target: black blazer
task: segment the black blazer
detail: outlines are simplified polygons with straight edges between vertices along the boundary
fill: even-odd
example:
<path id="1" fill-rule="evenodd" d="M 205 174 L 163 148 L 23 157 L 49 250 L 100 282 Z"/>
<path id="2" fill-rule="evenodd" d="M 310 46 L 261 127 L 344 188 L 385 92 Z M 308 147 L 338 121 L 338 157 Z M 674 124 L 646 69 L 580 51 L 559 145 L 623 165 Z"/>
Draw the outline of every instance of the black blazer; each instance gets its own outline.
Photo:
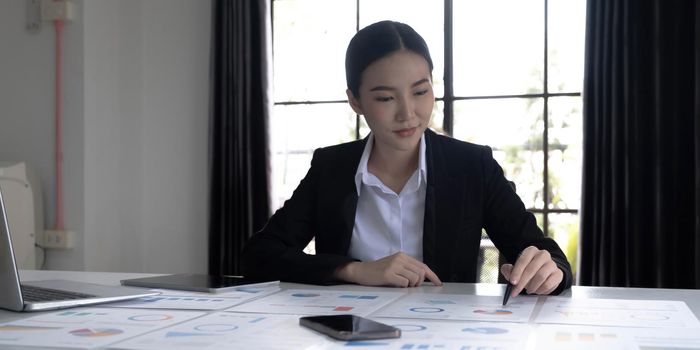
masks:
<path id="1" fill-rule="evenodd" d="M 501 168 L 493 158 L 491 148 L 457 140 L 426 130 L 427 183 L 423 237 L 423 260 L 445 282 L 476 282 L 477 264 L 482 228 L 484 228 L 495 245 L 509 262 L 513 262 L 524 248 L 531 245 L 548 250 L 565 276 L 555 293 L 571 286 L 572 272 L 564 254 L 553 240 L 544 236 L 531 213 L 527 212 L 522 202 L 504 176 Z M 284 281 L 319 284 L 333 282 L 332 274 L 339 267 L 354 260 L 347 256 L 353 230 L 358 197 L 355 182 L 355 174 L 366 143 L 366 139 L 318 149 L 314 153 L 310 169 L 291 197 L 270 219 L 265 227 L 248 241 L 243 252 L 243 271 L 247 277 L 279 279 Z M 316 255 L 307 255 L 301 250 L 315 237 Z"/>

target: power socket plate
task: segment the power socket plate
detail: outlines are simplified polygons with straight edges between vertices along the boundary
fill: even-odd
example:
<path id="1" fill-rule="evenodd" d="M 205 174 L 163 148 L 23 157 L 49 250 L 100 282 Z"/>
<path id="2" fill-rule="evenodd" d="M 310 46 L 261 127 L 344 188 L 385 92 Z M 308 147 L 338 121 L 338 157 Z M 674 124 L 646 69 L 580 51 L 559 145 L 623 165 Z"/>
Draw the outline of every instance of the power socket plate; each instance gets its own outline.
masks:
<path id="1" fill-rule="evenodd" d="M 56 21 L 54 20 L 70 21 L 74 19 L 75 15 L 75 10 L 74 5 L 71 1 L 67 0 L 41 0 L 41 17 L 43 21 Z"/>
<path id="2" fill-rule="evenodd" d="M 45 230 L 42 244 L 40 244 L 43 248 L 52 249 L 69 249 L 73 248 L 73 238 L 74 232 L 67 230 Z"/>

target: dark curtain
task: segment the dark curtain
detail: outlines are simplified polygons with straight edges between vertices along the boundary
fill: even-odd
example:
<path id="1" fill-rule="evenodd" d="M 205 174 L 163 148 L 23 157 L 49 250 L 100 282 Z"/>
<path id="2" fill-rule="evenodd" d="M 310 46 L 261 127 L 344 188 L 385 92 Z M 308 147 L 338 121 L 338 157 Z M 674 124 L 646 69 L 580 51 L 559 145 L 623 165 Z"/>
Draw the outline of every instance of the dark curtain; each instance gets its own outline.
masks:
<path id="1" fill-rule="evenodd" d="M 263 226 L 269 216 L 269 192 L 268 188 L 269 158 L 267 127 L 270 110 L 269 86 L 270 40 L 270 12 L 268 0 L 212 0 L 212 28 L 210 106 L 210 164 L 211 168 L 209 237 L 209 274 L 237 275 L 240 270 L 240 252 L 244 244 L 252 234 Z"/>
<path id="2" fill-rule="evenodd" d="M 584 148 L 579 285 L 680 288 L 700 288 L 700 23 L 700 11 L 697 0 L 587 0 L 585 71 L 583 96 L 584 114 Z"/>

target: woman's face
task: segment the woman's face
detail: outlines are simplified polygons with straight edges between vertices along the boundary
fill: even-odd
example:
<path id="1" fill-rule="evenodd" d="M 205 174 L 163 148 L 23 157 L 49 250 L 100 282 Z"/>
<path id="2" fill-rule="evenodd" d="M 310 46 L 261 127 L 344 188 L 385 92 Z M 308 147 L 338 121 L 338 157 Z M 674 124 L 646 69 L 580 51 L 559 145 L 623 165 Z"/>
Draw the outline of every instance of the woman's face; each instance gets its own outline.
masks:
<path id="1" fill-rule="evenodd" d="M 364 116 L 368 125 L 374 134 L 375 146 L 386 150 L 405 151 L 415 151 L 422 135 L 430 121 L 434 103 L 434 95 L 432 87 L 431 75 L 427 61 L 421 55 L 405 50 L 400 50 L 380 59 L 368 66 L 362 74 L 359 90 L 360 97 L 356 98 L 349 90 L 347 92 L 351 105 L 355 112 Z"/>

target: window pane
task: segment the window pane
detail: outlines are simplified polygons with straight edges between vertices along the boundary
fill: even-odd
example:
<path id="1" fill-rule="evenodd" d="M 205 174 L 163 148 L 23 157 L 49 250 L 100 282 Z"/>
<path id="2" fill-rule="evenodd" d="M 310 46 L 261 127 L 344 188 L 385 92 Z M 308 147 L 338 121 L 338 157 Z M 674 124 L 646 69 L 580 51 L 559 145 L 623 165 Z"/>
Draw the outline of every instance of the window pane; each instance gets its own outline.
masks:
<path id="1" fill-rule="evenodd" d="M 444 102 L 440 101 L 436 101 L 435 103 L 431 121 L 429 124 L 429 128 L 436 132 L 440 134 L 445 134 L 443 127 L 444 119 Z"/>
<path id="2" fill-rule="evenodd" d="M 544 229 L 544 214 L 542 213 L 533 213 L 533 214 L 535 217 L 537 225 L 544 233 L 546 236 L 547 234 L 547 233 Z"/>
<path id="3" fill-rule="evenodd" d="M 355 115 L 351 108 L 345 103 L 336 103 L 334 104 L 299 105 L 278 105 L 274 107 L 270 125 L 270 143 L 272 158 L 273 209 L 279 208 L 285 200 L 289 198 L 296 187 L 309 169 L 313 151 L 317 148 L 355 140 Z"/>
<path id="4" fill-rule="evenodd" d="M 454 0 L 454 91 L 456 96 L 472 96 L 538 93 L 543 92 L 544 36 L 544 0 L 504 0 L 498 1 Z"/>
<path id="5" fill-rule="evenodd" d="M 360 2 L 360 28 L 382 20 L 393 20 L 408 24 L 422 36 L 428 45 L 434 66 L 433 75 L 435 97 L 444 96 L 444 1 L 406 0 L 369 0 Z"/>
<path id="6" fill-rule="evenodd" d="M 498 283 L 498 277 L 500 269 L 499 262 L 499 252 L 498 250 L 490 239 L 486 234 L 484 230 L 482 230 L 482 236 L 479 253 L 477 267 L 477 283 Z"/>
<path id="7" fill-rule="evenodd" d="M 550 237 L 551 237 L 555 240 L 566 255 L 569 262 L 572 268 L 574 276 L 576 273 L 576 269 L 577 251 L 579 239 L 579 214 L 549 214 Z"/>
<path id="8" fill-rule="evenodd" d="M 494 99 L 455 101 L 454 137 L 463 140 L 492 147 L 494 157 L 503 168 L 507 179 L 515 182 L 517 192 L 527 208 L 543 208 L 543 169 L 544 159 L 542 149 L 543 124 L 542 119 L 543 106 L 542 98 L 528 99 L 512 98 L 514 99 Z"/>
<path id="9" fill-rule="evenodd" d="M 553 93 L 560 92 L 581 92 L 583 83 L 585 22 L 586 4 L 585 0 L 549 0 L 548 24 L 548 91 Z"/>
<path id="10" fill-rule="evenodd" d="M 581 97 L 554 97 L 549 99 L 549 159 L 548 164 L 549 168 L 550 208 L 561 209 L 580 209 L 580 200 L 582 169 L 582 101 Z"/>
<path id="11" fill-rule="evenodd" d="M 360 138 L 364 138 L 369 135 L 370 131 L 369 127 L 366 122 L 366 121 L 363 116 L 359 116 L 360 124 L 360 128 L 359 132 Z"/>
<path id="12" fill-rule="evenodd" d="M 297 101 L 346 100 L 346 85 L 344 67 L 345 52 L 350 39 L 354 35 L 356 26 L 355 20 L 356 4 L 354 0 L 275 0 L 274 5 L 273 36 L 275 102 Z"/>

